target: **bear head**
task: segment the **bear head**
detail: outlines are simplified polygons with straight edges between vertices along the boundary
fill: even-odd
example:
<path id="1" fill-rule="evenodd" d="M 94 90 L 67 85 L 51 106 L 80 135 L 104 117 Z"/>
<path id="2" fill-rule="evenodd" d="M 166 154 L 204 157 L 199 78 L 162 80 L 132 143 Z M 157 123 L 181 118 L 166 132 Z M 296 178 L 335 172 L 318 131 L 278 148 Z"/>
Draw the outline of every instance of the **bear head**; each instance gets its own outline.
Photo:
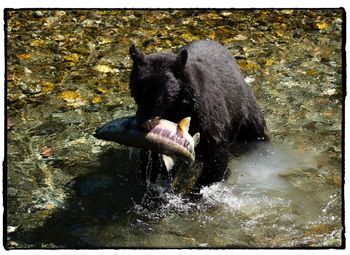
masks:
<path id="1" fill-rule="evenodd" d="M 140 126 L 154 119 L 163 118 L 167 111 L 176 109 L 178 103 L 180 99 L 183 86 L 184 70 L 187 62 L 188 54 L 186 50 L 181 50 L 178 54 L 170 53 L 155 53 L 147 55 L 141 52 L 133 45 L 130 48 L 130 55 L 133 61 L 133 65 L 129 85 L 131 95 L 134 99 L 138 107 L 136 113 L 137 121 Z"/>

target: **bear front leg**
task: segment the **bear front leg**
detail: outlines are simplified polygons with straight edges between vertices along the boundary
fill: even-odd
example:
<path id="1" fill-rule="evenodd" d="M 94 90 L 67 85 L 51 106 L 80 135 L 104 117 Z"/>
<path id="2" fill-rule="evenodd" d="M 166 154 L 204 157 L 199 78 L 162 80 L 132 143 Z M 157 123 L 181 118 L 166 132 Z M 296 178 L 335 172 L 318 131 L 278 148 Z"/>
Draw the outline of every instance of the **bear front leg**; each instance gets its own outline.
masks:
<path id="1" fill-rule="evenodd" d="M 228 169 L 229 157 L 229 146 L 227 142 L 224 142 L 219 144 L 213 143 L 208 144 L 204 149 L 203 154 L 203 169 L 201 174 L 197 182 L 197 190 L 204 186 L 207 186 L 216 182 L 219 182 L 223 180 L 228 177 L 229 173 Z"/>

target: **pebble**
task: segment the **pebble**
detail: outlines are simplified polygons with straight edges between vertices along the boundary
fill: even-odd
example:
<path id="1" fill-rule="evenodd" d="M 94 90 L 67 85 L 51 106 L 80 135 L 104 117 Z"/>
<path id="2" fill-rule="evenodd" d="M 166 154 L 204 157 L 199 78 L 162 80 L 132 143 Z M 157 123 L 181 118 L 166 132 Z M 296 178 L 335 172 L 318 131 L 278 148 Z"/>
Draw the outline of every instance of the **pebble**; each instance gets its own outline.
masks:
<path id="1" fill-rule="evenodd" d="M 84 116 L 82 115 L 82 111 L 79 109 L 77 109 L 77 110 L 65 112 L 62 112 L 54 113 L 51 115 L 53 120 L 61 122 L 67 124 L 78 124 L 84 121 Z"/>
<path id="2" fill-rule="evenodd" d="M 220 13 L 222 14 L 221 15 L 225 17 L 232 15 L 232 12 L 228 12 L 224 11 Z"/>
<path id="3" fill-rule="evenodd" d="M 19 226 L 7 226 L 7 233 L 11 233 L 15 231 L 18 227 Z"/>
<path id="4" fill-rule="evenodd" d="M 66 128 L 60 121 L 56 121 L 53 119 L 50 121 L 44 122 L 44 123 L 35 127 L 30 131 L 31 135 L 38 136 L 46 136 L 54 133 L 58 133 L 63 132 Z"/>
<path id="5" fill-rule="evenodd" d="M 51 157 L 53 154 L 53 149 L 48 147 L 44 147 L 40 149 L 40 155 L 45 158 Z"/>
<path id="6" fill-rule="evenodd" d="M 47 203 L 46 205 L 46 209 L 49 210 L 51 210 L 55 208 L 55 205 L 51 203 Z"/>
<path id="7" fill-rule="evenodd" d="M 33 14 L 33 16 L 39 18 L 44 16 L 43 12 L 39 11 L 35 11 Z"/>
<path id="8" fill-rule="evenodd" d="M 24 67 L 24 73 L 27 75 L 32 73 L 32 70 L 28 69 L 30 68 Z"/>
<path id="9" fill-rule="evenodd" d="M 9 241 L 10 246 L 16 246 L 17 248 L 18 244 L 18 243 L 14 241 Z"/>
<path id="10" fill-rule="evenodd" d="M 72 91 L 64 91 L 59 93 L 58 98 L 63 100 L 66 101 L 68 106 L 77 107 L 79 107 L 85 105 L 86 103 L 85 101 L 78 92 Z"/>
<path id="11" fill-rule="evenodd" d="M 102 98 L 100 96 L 96 96 L 92 98 L 91 103 L 94 104 L 98 104 L 102 102 Z"/>
<path id="12" fill-rule="evenodd" d="M 336 89 L 330 89 L 321 93 L 323 94 L 321 95 L 326 95 L 331 96 L 336 94 Z"/>
<path id="13" fill-rule="evenodd" d="M 100 64 L 101 65 L 97 65 L 93 68 L 97 71 L 103 73 L 112 73 L 114 70 L 110 67 L 106 65 L 102 65 Z"/>
<path id="14" fill-rule="evenodd" d="M 72 101 L 77 99 L 80 98 L 80 94 L 74 91 L 69 91 L 70 90 L 66 91 L 63 91 L 58 94 L 58 98 L 62 99 L 66 101 Z"/>
<path id="15" fill-rule="evenodd" d="M 255 78 L 251 77 L 246 77 L 245 80 L 245 82 L 249 84 L 255 81 Z"/>
<path id="16" fill-rule="evenodd" d="M 27 53 L 25 53 L 17 55 L 17 59 L 18 58 L 22 60 L 28 60 L 32 58 L 32 55 Z M 26 67 L 24 67 L 25 73 L 27 73 L 26 71 L 27 69 L 30 70 Z"/>
<path id="17" fill-rule="evenodd" d="M 60 17 L 66 15 L 66 12 L 61 10 L 60 11 L 56 11 L 54 15 L 57 17 Z"/>
<path id="18" fill-rule="evenodd" d="M 7 129 L 12 129 L 12 128 L 15 124 L 14 119 L 10 117 L 8 117 L 7 120 Z"/>
<path id="19" fill-rule="evenodd" d="M 18 190 L 12 187 L 8 187 L 7 191 L 7 195 L 9 196 L 13 196 L 17 195 L 18 191 Z"/>
<path id="20" fill-rule="evenodd" d="M 56 86 L 51 82 L 42 82 L 41 85 L 41 90 L 45 93 L 51 92 L 54 88 Z"/>
<path id="21" fill-rule="evenodd" d="M 38 84 L 32 84 L 22 83 L 21 86 L 21 88 L 24 93 L 31 94 L 37 94 L 41 92 L 41 86 Z"/>
<path id="22" fill-rule="evenodd" d="M 239 41 L 244 40 L 248 39 L 247 38 L 247 37 L 243 35 L 239 34 L 237 35 L 232 39 Z"/>
<path id="23" fill-rule="evenodd" d="M 8 74 L 7 77 L 7 81 L 15 81 L 17 78 L 15 74 Z"/>
<path id="24" fill-rule="evenodd" d="M 75 53 L 72 54 L 63 56 L 63 59 L 66 61 L 68 61 L 76 63 L 79 61 L 79 55 Z"/>

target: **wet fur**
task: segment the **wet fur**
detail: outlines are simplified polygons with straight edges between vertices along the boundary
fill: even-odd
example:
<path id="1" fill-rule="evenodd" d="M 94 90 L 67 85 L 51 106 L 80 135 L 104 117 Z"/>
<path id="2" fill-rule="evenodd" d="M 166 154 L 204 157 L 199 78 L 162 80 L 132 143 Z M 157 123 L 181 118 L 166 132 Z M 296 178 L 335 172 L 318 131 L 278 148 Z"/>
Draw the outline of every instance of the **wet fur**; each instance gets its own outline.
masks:
<path id="1" fill-rule="evenodd" d="M 234 57 L 221 44 L 211 41 L 196 41 L 183 47 L 176 53 L 155 53 L 147 55 L 137 50 L 135 46 L 130 46 L 130 54 L 133 61 L 133 66 L 130 79 L 130 88 L 131 94 L 138 106 L 136 116 L 141 128 L 149 130 L 157 124 L 156 116 L 178 123 L 184 117 L 191 116 L 190 135 L 200 131 L 201 139 L 196 151 L 203 155 L 203 170 L 198 180 L 197 188 L 222 180 L 228 173 L 229 145 L 238 141 L 256 140 L 260 138 L 266 139 L 265 128 L 265 121 L 254 96 L 245 82 Z"/>

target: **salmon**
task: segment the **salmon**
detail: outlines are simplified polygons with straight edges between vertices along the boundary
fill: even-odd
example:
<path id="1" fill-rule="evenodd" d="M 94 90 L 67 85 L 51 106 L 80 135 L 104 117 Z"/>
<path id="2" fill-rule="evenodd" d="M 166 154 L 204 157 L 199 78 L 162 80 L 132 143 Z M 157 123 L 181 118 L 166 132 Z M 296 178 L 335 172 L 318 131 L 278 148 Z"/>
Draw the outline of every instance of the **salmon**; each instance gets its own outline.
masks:
<path id="1" fill-rule="evenodd" d="M 172 169 L 174 165 L 175 159 L 179 159 L 191 166 L 195 160 L 195 147 L 199 142 L 200 136 L 199 132 L 192 136 L 188 133 L 191 119 L 190 117 L 182 119 L 178 124 L 164 119 L 160 119 L 159 123 L 152 129 L 148 133 L 137 128 L 136 116 L 130 116 L 117 119 L 107 123 L 96 130 L 94 136 L 99 139 L 116 142 L 124 145 L 146 149 L 162 154 L 163 161 L 168 171 Z"/>

